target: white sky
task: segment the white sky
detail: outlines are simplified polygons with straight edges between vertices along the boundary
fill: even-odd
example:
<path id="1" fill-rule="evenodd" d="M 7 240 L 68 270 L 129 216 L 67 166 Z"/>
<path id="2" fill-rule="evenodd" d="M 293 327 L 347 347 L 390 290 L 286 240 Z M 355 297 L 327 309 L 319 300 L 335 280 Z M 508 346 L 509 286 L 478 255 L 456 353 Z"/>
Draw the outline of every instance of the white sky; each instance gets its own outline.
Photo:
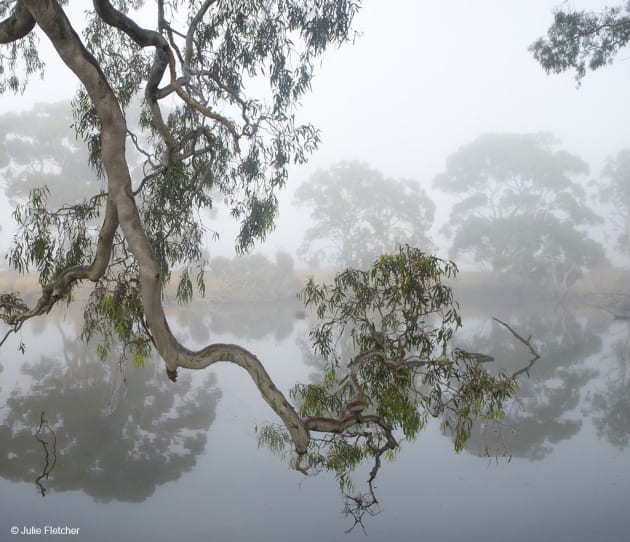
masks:
<path id="1" fill-rule="evenodd" d="M 304 224 L 304 211 L 289 208 L 294 187 L 308 178 L 315 169 L 328 167 L 340 160 L 363 160 L 389 177 L 415 178 L 430 190 L 433 177 L 443 169 L 447 155 L 485 132 L 529 132 L 543 130 L 552 132 L 562 141 L 562 147 L 588 161 L 594 179 L 599 175 L 604 159 L 630 144 L 630 53 L 621 52 L 613 66 L 588 74 L 578 90 L 572 74 L 546 75 L 527 50 L 530 43 L 545 33 L 552 20 L 552 10 L 561 0 L 452 0 L 448 2 L 413 0 L 366 0 L 354 26 L 362 33 L 355 44 L 326 54 L 314 83 L 312 93 L 304 100 L 302 116 L 322 130 L 323 144 L 307 166 L 294 169 L 288 189 L 282 197 L 281 214 L 277 229 L 261 250 L 271 255 L 278 249 L 294 250 L 301 238 L 294 237 L 296 223 Z M 24 97 L 0 96 L 0 112 L 27 108 L 36 101 L 54 101 L 72 96 L 75 85 L 68 71 L 52 57 L 45 82 L 34 81 Z M 605 2 L 575 1 L 570 4 L 576 8 L 601 9 Z M 222 242 L 228 254 L 234 247 L 228 228 Z M 442 206 L 437 219 L 445 219 L 449 210 Z M 74 2 L 76 11 L 82 10 L 82 2 Z M 431 192 L 439 206 L 440 193 Z M 42 37 L 42 48 L 51 49 Z"/>

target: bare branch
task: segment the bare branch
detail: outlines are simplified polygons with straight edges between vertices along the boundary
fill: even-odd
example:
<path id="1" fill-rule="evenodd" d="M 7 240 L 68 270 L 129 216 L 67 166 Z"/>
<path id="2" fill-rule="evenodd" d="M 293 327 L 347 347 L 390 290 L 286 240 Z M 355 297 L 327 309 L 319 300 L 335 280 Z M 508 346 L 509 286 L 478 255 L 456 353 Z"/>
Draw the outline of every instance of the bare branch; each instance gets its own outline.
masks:
<path id="1" fill-rule="evenodd" d="M 521 374 L 526 373 L 529 377 L 529 371 L 536 361 L 541 357 L 535 349 L 531 343 L 531 335 L 526 339 L 519 334 L 510 326 L 506 323 L 495 317 L 491 318 L 498 323 L 502 325 L 517 339 L 525 345 L 526 345 L 532 355 L 532 357 L 529 362 L 528 365 L 518 370 L 511 375 L 512 380 Z"/>

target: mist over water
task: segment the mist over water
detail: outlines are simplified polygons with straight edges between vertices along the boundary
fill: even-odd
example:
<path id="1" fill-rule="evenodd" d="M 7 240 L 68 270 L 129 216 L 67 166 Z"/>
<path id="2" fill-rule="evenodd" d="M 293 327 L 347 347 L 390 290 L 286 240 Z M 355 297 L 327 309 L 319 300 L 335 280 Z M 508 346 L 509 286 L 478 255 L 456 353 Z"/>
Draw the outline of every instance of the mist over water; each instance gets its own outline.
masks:
<path id="1" fill-rule="evenodd" d="M 439 3 L 370 0 L 357 14 L 355 43 L 326 52 L 296 117 L 321 129 L 321 144 L 306 164 L 290 166 L 287 185 L 278 191 L 279 207 L 274 229 L 247 254 L 237 254 L 234 243 L 242 222 L 231 216 L 230 198 L 211 188 L 212 207 L 197 214 L 204 240 L 202 258 L 189 267 L 176 265 L 163 297 L 175 336 L 191 349 L 214 343 L 237 344 L 255 353 L 285 396 L 296 383 L 321 383 L 328 367 L 313 351 L 309 334 L 318 319 L 297 297 L 309 278 L 329 282 L 345 268 L 367 269 L 380 256 L 407 244 L 456 263 L 460 274 L 448 281 L 463 318 L 446 354 L 462 349 L 492 359 L 485 366 L 492 375 L 520 372 L 517 393 L 496 422 L 476 421 L 461 454 L 453 451 L 454 439 L 439 416 L 384 464 L 375 482 L 377 505 L 356 524 L 331 472 L 307 478 L 258 442 L 261 428 L 278 420 L 244 370 L 224 363 L 203 371 L 182 371 L 176 385 L 167 380 L 161 358 L 135 359 L 114 341 L 105 356 L 81 338 L 89 289 L 77 290 L 73 304 L 26 323 L 0 350 L 0 540 L 11 526 L 67 525 L 81 528 L 80 540 L 210 539 L 223 540 L 345 540 L 367 534 L 377 538 L 444 540 L 620 540 L 627 536 L 627 504 L 630 499 L 630 327 L 629 269 L 630 258 L 630 71 L 623 52 L 612 65 L 588 74 L 579 87 L 572 73 L 547 76 L 527 47 L 550 27 L 557 2 L 519 3 L 492 0 Z M 22 96 L 2 95 L 0 107 L 0 247 L 0 292 L 20 292 L 27 303 L 34 304 L 40 291 L 32 260 L 29 274 L 10 269 L 26 262 L 13 239 L 18 229 L 12 213 L 18 207 L 27 223 L 26 201 L 36 191 L 52 210 L 89 198 L 107 186 L 87 164 L 88 150 L 71 126 L 76 121 L 68 104 L 77 88 L 44 37 L 40 48 L 49 65 L 45 81 L 34 81 Z M 143 181 L 142 156 L 129 142 L 127 152 L 135 188 Z M 363 463 L 352 477 L 358 492 L 365 493 L 371 466 Z M 67 9 L 80 28 L 84 6 L 76 1 Z M 133 101 L 127 115 L 135 130 L 141 107 Z M 88 230 L 95 240 L 102 217 L 88 219 Z M 599 1 L 579 1 L 574 9 L 600 9 Z M 133 296 L 120 290 L 117 304 Z"/>

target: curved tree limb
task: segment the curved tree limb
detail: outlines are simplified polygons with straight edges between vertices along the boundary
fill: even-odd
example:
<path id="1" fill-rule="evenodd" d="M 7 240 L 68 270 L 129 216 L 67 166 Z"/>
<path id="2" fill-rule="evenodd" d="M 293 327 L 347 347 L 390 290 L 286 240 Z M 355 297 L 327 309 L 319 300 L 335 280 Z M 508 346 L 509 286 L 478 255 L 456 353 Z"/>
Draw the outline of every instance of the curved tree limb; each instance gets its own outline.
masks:
<path id="1" fill-rule="evenodd" d="M 35 25 L 35 21 L 28 9 L 22 1 L 18 0 L 14 9 L 10 16 L 4 20 L 0 22 L 0 44 L 11 43 L 24 37 L 31 32 Z"/>
<path id="2" fill-rule="evenodd" d="M 378 415 L 364 415 L 363 412 L 367 406 L 365 393 L 358 380 L 358 371 L 361 364 L 371 357 L 377 356 L 385 363 L 397 367 L 405 366 L 404 362 L 399 362 L 386 357 L 383 352 L 376 350 L 370 350 L 359 353 L 349 365 L 350 371 L 349 377 L 356 396 L 345 404 L 341 416 L 337 418 L 317 416 L 309 416 L 304 419 L 304 424 L 309 431 L 333 433 L 342 433 L 356 424 L 372 423 L 380 426 L 386 436 L 387 442 L 386 447 L 381 454 L 387 449 L 393 449 L 398 445 L 394 437 L 392 428 Z"/>
<path id="3" fill-rule="evenodd" d="M 207 11 L 214 4 L 219 0 L 205 0 L 205 1 L 198 11 L 192 19 L 186 36 L 185 49 L 185 58 L 186 64 L 190 64 L 192 60 L 194 34 Z"/>

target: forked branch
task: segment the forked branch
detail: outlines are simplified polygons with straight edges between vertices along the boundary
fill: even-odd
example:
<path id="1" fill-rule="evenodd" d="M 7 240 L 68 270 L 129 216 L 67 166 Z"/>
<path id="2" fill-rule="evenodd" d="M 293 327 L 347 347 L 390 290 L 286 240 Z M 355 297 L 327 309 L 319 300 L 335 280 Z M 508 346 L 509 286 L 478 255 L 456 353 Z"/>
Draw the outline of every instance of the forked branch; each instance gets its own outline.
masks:
<path id="1" fill-rule="evenodd" d="M 529 371 L 535 363 L 542 356 L 536 351 L 531 343 L 531 335 L 526 339 L 515 331 L 511 326 L 499 319 L 493 316 L 493 320 L 505 327 L 514 337 L 526 346 L 532 355 L 532 357 L 529 362 L 526 366 L 514 372 L 511 376 L 512 379 L 514 379 L 521 374 L 526 373 L 529 377 Z"/>

